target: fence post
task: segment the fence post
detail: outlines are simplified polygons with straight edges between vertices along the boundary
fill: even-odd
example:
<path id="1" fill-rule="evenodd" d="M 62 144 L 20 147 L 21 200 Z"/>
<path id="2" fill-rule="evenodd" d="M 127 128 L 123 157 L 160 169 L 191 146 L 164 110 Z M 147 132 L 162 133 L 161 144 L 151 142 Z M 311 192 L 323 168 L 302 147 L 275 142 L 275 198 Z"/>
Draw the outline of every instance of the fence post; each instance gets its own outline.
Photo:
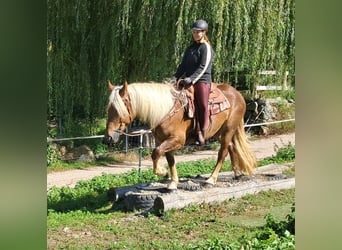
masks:
<path id="1" fill-rule="evenodd" d="M 138 175 L 140 179 L 141 173 L 141 165 L 142 157 L 143 141 L 143 135 L 145 134 L 141 133 L 140 135 L 140 139 L 139 154 L 139 162 Z"/>
<path id="2" fill-rule="evenodd" d="M 125 152 L 126 156 L 128 152 L 128 137 L 129 136 L 125 135 Z M 128 134 L 128 129 L 126 126 L 126 134 Z"/>

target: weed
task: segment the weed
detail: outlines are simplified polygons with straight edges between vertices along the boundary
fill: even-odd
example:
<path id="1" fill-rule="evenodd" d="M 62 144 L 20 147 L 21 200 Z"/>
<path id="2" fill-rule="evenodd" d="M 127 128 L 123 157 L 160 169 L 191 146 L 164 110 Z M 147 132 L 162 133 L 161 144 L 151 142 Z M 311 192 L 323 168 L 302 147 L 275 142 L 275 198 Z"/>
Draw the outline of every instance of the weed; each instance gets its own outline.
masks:
<path id="1" fill-rule="evenodd" d="M 269 165 L 267 164 L 276 163 L 292 162 L 295 158 L 295 147 L 289 142 L 285 147 L 281 147 L 281 148 L 277 145 L 275 143 L 274 148 L 276 152 L 276 155 L 271 157 L 267 157 L 258 162 L 258 166 Z"/>
<path id="2" fill-rule="evenodd" d="M 103 154 L 108 152 L 108 147 L 105 145 L 101 143 L 102 144 L 96 144 L 94 151 L 95 154 Z"/>
<path id="3" fill-rule="evenodd" d="M 280 148 L 279 147 L 279 146 L 275 144 L 275 151 L 277 152 L 276 157 L 280 159 L 281 159 L 286 162 L 287 161 L 291 161 L 295 159 L 295 149 L 293 145 L 292 145 L 290 141 L 289 144 L 287 146 Z"/>

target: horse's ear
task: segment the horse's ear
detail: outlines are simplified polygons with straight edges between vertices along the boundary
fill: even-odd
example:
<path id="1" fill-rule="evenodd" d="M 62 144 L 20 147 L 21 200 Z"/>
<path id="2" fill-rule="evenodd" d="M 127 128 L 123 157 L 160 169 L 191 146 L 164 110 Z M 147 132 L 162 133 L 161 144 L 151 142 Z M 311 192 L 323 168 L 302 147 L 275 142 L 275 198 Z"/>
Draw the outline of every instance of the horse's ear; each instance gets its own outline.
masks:
<path id="1" fill-rule="evenodd" d="M 123 86 L 119 91 L 119 93 L 121 97 L 125 96 L 125 95 L 128 91 L 127 92 L 128 84 L 126 79 Z"/>
<path id="2" fill-rule="evenodd" d="M 108 88 L 111 92 L 114 88 L 114 87 L 111 82 L 112 81 L 108 80 Z"/>

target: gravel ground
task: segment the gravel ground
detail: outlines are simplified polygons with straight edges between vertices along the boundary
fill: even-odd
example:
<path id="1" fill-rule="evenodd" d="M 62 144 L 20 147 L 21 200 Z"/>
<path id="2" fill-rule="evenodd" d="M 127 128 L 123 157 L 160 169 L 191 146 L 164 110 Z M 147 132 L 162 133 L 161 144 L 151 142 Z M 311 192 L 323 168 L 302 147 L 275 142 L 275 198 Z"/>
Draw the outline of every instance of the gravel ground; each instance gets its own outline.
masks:
<path id="1" fill-rule="evenodd" d="M 60 172 L 56 172 L 48 173 L 47 178 L 47 189 L 48 189 L 54 186 L 59 187 L 65 186 L 74 187 L 78 181 L 83 180 L 92 179 L 93 177 L 102 175 L 102 173 L 113 174 L 118 174 L 130 171 L 132 169 L 139 169 L 139 162 L 125 162 L 123 163 L 106 166 L 99 166 L 78 170 L 71 170 Z M 290 133 L 288 134 L 270 136 L 253 141 L 250 142 L 251 148 L 254 152 L 258 160 L 275 155 L 275 145 L 282 147 L 290 144 L 295 145 L 295 133 Z M 209 150 L 205 151 L 199 151 L 191 154 L 183 155 L 176 155 L 175 157 L 176 163 L 196 160 L 200 159 L 217 158 L 217 151 Z M 141 169 L 152 168 L 152 160 L 143 160 L 141 163 Z M 166 164 L 166 160 L 164 156 L 159 163 Z"/>

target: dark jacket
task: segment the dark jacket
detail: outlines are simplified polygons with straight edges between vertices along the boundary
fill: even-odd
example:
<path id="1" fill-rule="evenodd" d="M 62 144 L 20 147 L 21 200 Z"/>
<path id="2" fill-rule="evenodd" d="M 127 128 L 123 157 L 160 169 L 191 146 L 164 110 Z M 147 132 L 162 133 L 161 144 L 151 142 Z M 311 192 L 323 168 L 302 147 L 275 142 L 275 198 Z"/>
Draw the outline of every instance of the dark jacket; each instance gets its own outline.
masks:
<path id="1" fill-rule="evenodd" d="M 205 82 L 212 83 L 211 71 L 212 67 L 213 51 L 212 47 L 207 42 L 201 43 L 194 42 L 187 48 L 184 54 L 181 64 L 179 65 L 175 74 L 175 76 L 178 80 L 181 77 L 191 77 L 192 83 L 201 82 Z"/>

